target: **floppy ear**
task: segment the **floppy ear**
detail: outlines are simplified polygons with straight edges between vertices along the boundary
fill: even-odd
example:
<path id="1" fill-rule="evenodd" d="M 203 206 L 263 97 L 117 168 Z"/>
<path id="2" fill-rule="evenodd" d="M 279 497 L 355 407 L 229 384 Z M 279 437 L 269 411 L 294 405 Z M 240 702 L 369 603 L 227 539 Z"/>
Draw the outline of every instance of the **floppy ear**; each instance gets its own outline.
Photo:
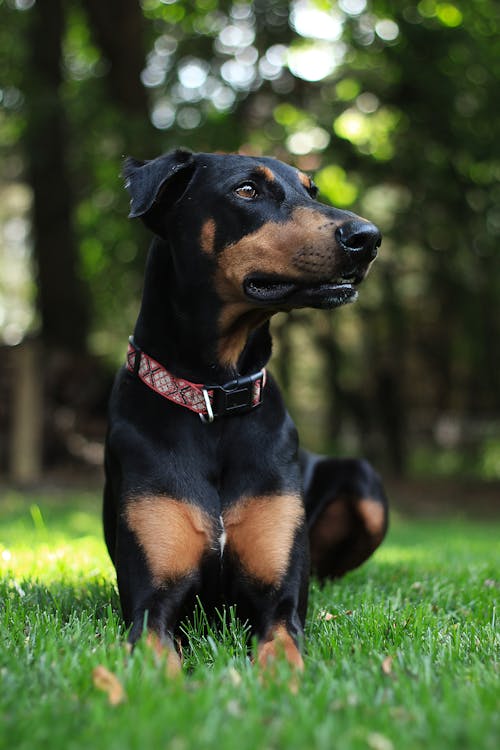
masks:
<path id="1" fill-rule="evenodd" d="M 173 152 L 159 157 L 153 160 L 142 162 L 129 157 L 125 161 L 123 172 L 125 179 L 125 185 L 131 197 L 129 218 L 139 217 L 153 231 L 161 236 L 164 234 L 165 224 L 164 220 L 169 207 L 173 206 L 182 196 L 186 189 L 195 169 L 194 155 L 186 150 L 179 149 Z"/>

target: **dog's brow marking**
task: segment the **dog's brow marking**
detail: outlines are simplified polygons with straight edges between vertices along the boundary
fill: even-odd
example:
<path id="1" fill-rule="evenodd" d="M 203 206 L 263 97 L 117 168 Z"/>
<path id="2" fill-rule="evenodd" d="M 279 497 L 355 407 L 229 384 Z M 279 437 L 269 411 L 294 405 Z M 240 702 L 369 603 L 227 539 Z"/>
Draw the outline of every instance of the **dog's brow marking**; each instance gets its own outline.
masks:
<path id="1" fill-rule="evenodd" d="M 256 168 L 256 171 L 262 173 L 266 179 L 267 181 L 272 182 L 276 180 L 275 175 L 270 168 L 262 165 L 261 165 Z"/>
<path id="2" fill-rule="evenodd" d="M 129 500 L 126 508 L 125 515 L 128 526 L 135 535 L 145 555 L 154 584 L 158 586 L 165 582 L 180 578 L 197 568 L 205 551 L 212 545 L 214 533 L 213 520 L 199 507 L 165 496 L 149 496 Z"/>
<path id="3" fill-rule="evenodd" d="M 200 237 L 200 244 L 201 248 L 204 252 L 208 254 L 212 254 L 214 249 L 214 242 L 215 238 L 216 226 L 214 219 L 209 219 L 205 221 L 202 227 Z"/>
<path id="4" fill-rule="evenodd" d="M 382 503 L 370 498 L 363 498 L 357 502 L 357 510 L 369 534 L 376 540 L 382 540 L 385 531 L 386 519 L 386 513 Z"/>
<path id="5" fill-rule="evenodd" d="M 311 178 L 302 172 L 298 171 L 298 178 L 302 185 L 307 189 L 311 189 L 312 185 Z"/>
<path id="6" fill-rule="evenodd" d="M 278 585 L 286 572 L 295 535 L 304 518 L 304 510 L 301 498 L 296 495 L 275 495 L 245 498 L 236 505 L 226 510 L 223 515 L 227 536 L 227 546 L 237 557 L 245 570 L 256 580 L 269 585 Z"/>
<path id="7" fill-rule="evenodd" d="M 301 671 L 304 666 L 302 657 L 296 645 L 287 630 L 284 624 L 277 624 L 271 631 L 266 639 L 259 644 L 257 660 L 259 665 L 264 668 L 271 665 L 275 660 L 281 656 L 285 658 L 289 664 Z"/>

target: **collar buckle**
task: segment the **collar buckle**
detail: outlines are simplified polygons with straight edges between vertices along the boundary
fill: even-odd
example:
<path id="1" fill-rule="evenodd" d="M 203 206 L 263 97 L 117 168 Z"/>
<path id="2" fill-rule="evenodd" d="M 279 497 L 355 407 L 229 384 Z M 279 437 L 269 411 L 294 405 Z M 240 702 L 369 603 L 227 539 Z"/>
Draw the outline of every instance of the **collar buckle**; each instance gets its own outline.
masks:
<path id="1" fill-rule="evenodd" d="M 202 392 L 206 406 L 207 414 L 199 413 L 199 416 L 202 422 L 207 423 L 211 423 L 214 421 L 215 417 L 212 407 L 212 403 L 207 388 L 203 387 Z"/>
<path id="2" fill-rule="evenodd" d="M 206 386 L 203 390 L 205 401 L 209 401 L 207 391 L 212 391 L 212 399 L 211 408 L 207 405 L 208 416 L 207 421 L 212 422 L 214 418 L 229 415 L 246 413 L 259 406 L 262 402 L 265 371 L 261 371 L 247 376 L 241 376 L 223 385 Z"/>

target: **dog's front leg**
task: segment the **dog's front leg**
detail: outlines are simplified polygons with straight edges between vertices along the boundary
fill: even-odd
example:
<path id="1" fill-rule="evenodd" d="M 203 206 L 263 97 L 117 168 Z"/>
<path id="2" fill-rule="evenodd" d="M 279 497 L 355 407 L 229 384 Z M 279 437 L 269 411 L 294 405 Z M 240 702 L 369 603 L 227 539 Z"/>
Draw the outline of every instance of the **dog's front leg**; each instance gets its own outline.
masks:
<path id="1" fill-rule="evenodd" d="M 226 509 L 223 514 L 224 526 L 227 539 L 223 565 L 227 596 L 237 602 L 239 615 L 249 621 L 258 640 L 257 663 L 264 668 L 277 658 L 283 657 L 294 667 L 302 670 L 303 664 L 300 650 L 307 604 L 309 565 L 307 537 L 302 499 L 298 496 L 284 494 L 245 498 Z"/>
<path id="2" fill-rule="evenodd" d="M 126 500 L 118 528 L 116 558 L 118 585 L 125 623 L 130 626 L 129 641 L 132 645 L 138 640 L 146 626 L 148 633 L 147 640 L 158 654 L 165 653 L 169 671 L 173 671 L 181 667 L 174 645 L 174 633 L 186 600 L 198 593 L 200 586 L 200 571 L 204 558 L 214 553 L 214 542 L 219 531 L 216 522 L 199 506 L 160 495 L 139 497 Z"/>

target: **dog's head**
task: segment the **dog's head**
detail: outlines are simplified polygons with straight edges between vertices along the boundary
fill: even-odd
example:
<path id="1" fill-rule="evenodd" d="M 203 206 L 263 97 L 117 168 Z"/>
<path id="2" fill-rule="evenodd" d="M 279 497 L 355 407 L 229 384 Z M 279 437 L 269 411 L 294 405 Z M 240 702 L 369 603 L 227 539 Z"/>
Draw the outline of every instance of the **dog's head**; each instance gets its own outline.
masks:
<path id="1" fill-rule="evenodd" d="M 233 326 L 237 316 L 258 310 L 255 320 L 261 320 L 277 311 L 303 307 L 330 309 L 355 300 L 358 286 L 375 258 L 381 241 L 380 232 L 374 225 L 354 214 L 318 202 L 316 187 L 310 178 L 296 169 L 272 158 L 258 158 L 240 155 L 193 153 L 179 150 L 147 162 L 127 160 L 124 172 L 131 197 L 130 217 L 140 217 L 148 227 L 170 244 L 179 274 L 192 277 L 197 268 L 211 268 L 213 277 L 213 286 L 223 309 L 224 326 Z"/>

